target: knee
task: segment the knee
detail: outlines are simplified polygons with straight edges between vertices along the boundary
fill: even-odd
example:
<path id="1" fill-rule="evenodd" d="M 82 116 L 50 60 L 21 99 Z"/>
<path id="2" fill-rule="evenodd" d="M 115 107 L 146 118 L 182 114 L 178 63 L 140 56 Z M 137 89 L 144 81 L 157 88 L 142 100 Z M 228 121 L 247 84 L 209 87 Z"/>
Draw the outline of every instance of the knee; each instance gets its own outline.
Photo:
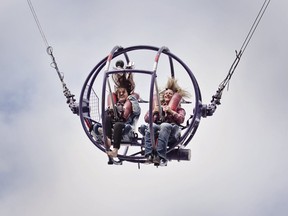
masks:
<path id="1" fill-rule="evenodd" d="M 164 124 L 163 122 L 160 126 L 160 130 L 166 130 L 171 131 L 172 129 L 172 125 L 169 123 L 164 122 Z"/>
<path id="2" fill-rule="evenodd" d="M 109 115 L 105 115 L 105 122 L 112 122 L 112 117 Z"/>
<path id="3" fill-rule="evenodd" d="M 117 122 L 115 123 L 113 129 L 114 127 L 114 131 L 122 131 L 122 129 L 126 126 L 124 124 L 120 122 Z"/>
<path id="4" fill-rule="evenodd" d="M 122 126 L 123 123 L 121 122 L 117 122 L 114 124 L 114 128 L 120 128 L 118 127 Z"/>
<path id="5" fill-rule="evenodd" d="M 146 131 L 148 130 L 148 126 L 143 124 L 138 128 L 138 132 L 139 131 L 141 135 L 145 136 Z"/>

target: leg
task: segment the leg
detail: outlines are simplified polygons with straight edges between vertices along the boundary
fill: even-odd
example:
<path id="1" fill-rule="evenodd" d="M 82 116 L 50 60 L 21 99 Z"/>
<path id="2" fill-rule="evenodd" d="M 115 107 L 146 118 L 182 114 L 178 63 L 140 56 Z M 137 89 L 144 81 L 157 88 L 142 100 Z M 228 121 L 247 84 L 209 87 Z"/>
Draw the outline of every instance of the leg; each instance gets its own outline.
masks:
<path id="1" fill-rule="evenodd" d="M 115 148 L 120 149 L 120 146 L 122 137 L 122 133 L 125 126 L 125 123 L 121 122 L 116 122 L 114 125 L 114 132 L 113 137 L 114 141 L 113 146 Z"/>
<path id="2" fill-rule="evenodd" d="M 167 146 L 170 134 L 172 129 L 172 125 L 169 123 L 163 123 L 160 125 L 160 129 L 159 133 L 158 138 L 157 152 L 160 157 L 164 159 L 166 159 L 166 156 Z"/>
<path id="3" fill-rule="evenodd" d="M 149 127 L 148 128 L 145 133 L 145 156 L 147 156 L 151 154 L 152 154 L 153 150 L 152 146 L 151 135 Z M 158 129 L 159 131 L 159 125 L 157 125 L 153 123 L 153 127 L 154 133 L 155 136 L 155 133 Z"/>
<path id="4" fill-rule="evenodd" d="M 172 125 L 172 128 L 168 142 L 168 146 L 171 147 L 180 139 L 181 135 L 181 130 L 180 130 L 178 125 L 174 124 L 176 125 Z"/>
<path id="5" fill-rule="evenodd" d="M 112 120 L 111 116 L 106 114 L 105 117 L 105 131 L 106 135 L 110 140 L 112 137 L 112 126 L 113 128 Z"/>
<path id="6" fill-rule="evenodd" d="M 113 143 L 113 147 L 114 147 L 112 151 L 107 153 L 108 155 L 112 157 L 116 157 L 118 153 L 118 151 L 120 148 L 121 141 L 122 137 L 122 133 L 124 126 L 125 128 L 125 123 L 121 122 L 116 122 L 114 125 L 114 130 L 113 139 L 114 139 Z"/>
<path id="7" fill-rule="evenodd" d="M 110 150 L 112 135 L 112 129 L 113 125 L 112 121 L 112 117 L 106 113 L 105 118 L 105 131 L 107 139 L 105 142 L 105 140 L 103 141 L 105 146 L 106 146 L 107 151 L 109 148 Z"/>

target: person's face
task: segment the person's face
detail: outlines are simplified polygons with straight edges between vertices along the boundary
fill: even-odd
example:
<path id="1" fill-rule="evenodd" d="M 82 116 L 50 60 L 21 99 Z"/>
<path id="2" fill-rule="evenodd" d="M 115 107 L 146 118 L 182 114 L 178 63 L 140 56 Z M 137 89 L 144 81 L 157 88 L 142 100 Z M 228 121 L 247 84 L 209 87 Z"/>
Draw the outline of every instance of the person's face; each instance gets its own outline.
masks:
<path id="1" fill-rule="evenodd" d="M 167 89 L 164 93 L 164 101 L 167 103 L 169 103 L 174 93 L 171 89 Z"/>
<path id="2" fill-rule="evenodd" d="M 124 88 L 119 88 L 117 91 L 117 93 L 118 101 L 123 102 L 127 99 L 128 95 L 128 93 L 126 89 Z"/>

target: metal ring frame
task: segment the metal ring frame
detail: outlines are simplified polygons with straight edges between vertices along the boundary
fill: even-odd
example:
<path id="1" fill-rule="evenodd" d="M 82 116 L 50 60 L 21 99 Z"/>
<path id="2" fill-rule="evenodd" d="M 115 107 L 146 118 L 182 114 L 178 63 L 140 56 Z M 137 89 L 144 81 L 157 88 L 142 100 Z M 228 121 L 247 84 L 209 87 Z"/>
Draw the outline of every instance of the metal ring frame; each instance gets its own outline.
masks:
<path id="1" fill-rule="evenodd" d="M 184 148 L 190 142 L 196 132 L 200 122 L 201 116 L 202 101 L 200 89 L 196 79 L 194 75 L 188 66 L 179 58 L 169 51 L 169 49 L 165 47 L 158 48 L 158 47 L 144 45 L 134 46 L 124 48 L 117 46 L 113 48 L 109 55 L 100 61 L 92 70 L 89 74 L 84 83 L 81 91 L 79 103 L 79 114 L 81 123 L 84 130 L 86 134 L 92 143 L 102 151 L 106 153 L 106 151 L 102 143 L 94 139 L 89 130 L 89 128 L 93 122 L 90 117 L 90 111 L 87 112 L 87 107 L 89 107 L 89 100 L 91 93 L 92 87 L 97 77 L 102 70 L 102 73 L 105 66 L 105 71 L 106 75 L 104 77 L 102 89 L 102 104 L 101 108 L 102 118 L 103 120 L 105 108 L 105 96 L 107 79 L 111 73 L 118 73 L 114 70 L 109 70 L 110 61 L 114 58 L 118 56 L 123 54 L 127 62 L 129 61 L 128 53 L 137 50 L 148 50 L 156 52 L 155 63 L 156 67 L 150 71 L 137 69 L 129 69 L 129 72 L 146 74 L 151 76 L 149 109 L 150 115 L 151 113 L 155 79 L 156 79 L 157 75 L 156 70 L 160 54 L 169 56 L 169 61 L 171 73 L 171 76 L 174 77 L 174 71 L 173 60 L 179 63 L 185 70 L 189 76 L 192 82 L 194 90 L 195 99 L 195 103 L 194 108 L 191 112 L 192 117 L 186 130 L 181 136 L 180 140 L 167 150 L 167 153 L 172 150 L 176 147 L 180 145 Z M 144 162 L 144 156 L 140 154 L 141 150 L 138 154 L 128 155 L 118 155 L 118 158 L 125 161 L 141 163 Z M 149 123 L 150 127 L 151 127 L 152 123 Z"/>

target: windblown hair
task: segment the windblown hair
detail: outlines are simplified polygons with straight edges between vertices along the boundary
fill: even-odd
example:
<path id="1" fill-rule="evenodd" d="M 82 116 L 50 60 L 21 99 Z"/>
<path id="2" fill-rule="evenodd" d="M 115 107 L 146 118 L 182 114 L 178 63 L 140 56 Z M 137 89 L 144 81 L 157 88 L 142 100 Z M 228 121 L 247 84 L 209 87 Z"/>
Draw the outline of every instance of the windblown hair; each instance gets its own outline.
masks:
<path id="1" fill-rule="evenodd" d="M 178 85 L 178 81 L 176 79 L 169 77 L 167 82 L 166 85 L 165 89 L 161 92 L 163 92 L 168 89 L 170 89 L 174 92 L 176 92 L 182 96 L 184 98 L 189 98 L 191 96 L 189 92 L 183 89 Z"/>
<path id="2" fill-rule="evenodd" d="M 135 83 L 133 79 L 133 75 L 132 73 L 128 73 L 124 72 L 125 73 L 117 73 L 112 75 L 112 78 L 115 84 L 115 90 L 116 92 L 118 88 L 125 88 L 127 91 L 129 96 L 134 91 L 135 87 Z"/>

